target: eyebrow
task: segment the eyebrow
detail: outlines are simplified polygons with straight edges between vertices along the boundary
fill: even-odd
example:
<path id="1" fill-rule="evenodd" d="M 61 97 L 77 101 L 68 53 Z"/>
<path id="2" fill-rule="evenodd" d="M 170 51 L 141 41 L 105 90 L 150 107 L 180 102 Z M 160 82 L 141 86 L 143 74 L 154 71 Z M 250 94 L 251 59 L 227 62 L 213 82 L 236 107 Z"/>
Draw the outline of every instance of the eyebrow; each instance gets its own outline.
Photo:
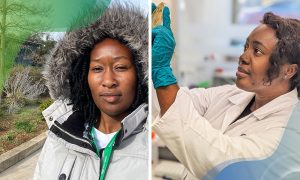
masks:
<path id="1" fill-rule="evenodd" d="M 268 50 L 271 50 L 264 45 L 264 44 L 259 41 L 256 40 L 252 42 L 254 45 L 259 45 Z M 249 43 L 249 39 L 247 37 L 246 42 L 247 43 Z"/>
<path id="2" fill-rule="evenodd" d="M 113 60 L 118 61 L 122 59 L 128 59 L 129 61 L 130 58 L 126 56 L 116 56 L 118 57 L 114 57 Z M 97 61 L 97 62 L 101 60 L 103 58 L 97 58 L 95 59 L 91 59 L 91 61 Z"/>
<path id="3" fill-rule="evenodd" d="M 260 45 L 264 48 L 268 50 L 270 49 L 268 48 L 262 43 L 258 41 L 253 41 L 253 44 L 258 45 Z"/>

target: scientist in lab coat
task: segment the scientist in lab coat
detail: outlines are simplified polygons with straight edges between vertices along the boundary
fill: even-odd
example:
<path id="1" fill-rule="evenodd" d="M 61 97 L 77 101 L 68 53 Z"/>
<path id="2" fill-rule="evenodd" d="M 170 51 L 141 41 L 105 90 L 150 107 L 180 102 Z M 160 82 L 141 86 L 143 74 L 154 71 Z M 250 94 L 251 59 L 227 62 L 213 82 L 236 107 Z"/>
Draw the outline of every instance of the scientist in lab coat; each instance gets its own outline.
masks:
<path id="1" fill-rule="evenodd" d="M 163 11 L 163 25 L 157 26 L 152 29 L 152 79 L 157 95 L 160 108 L 160 114 L 154 120 L 152 128 L 162 140 L 170 150 L 187 169 L 186 173 L 183 178 L 190 179 L 201 179 L 212 169 L 222 164 L 225 166 L 235 161 L 261 159 L 271 156 L 278 146 L 287 123 L 298 100 L 298 91 L 300 83 L 300 21 L 277 16 L 272 13 L 266 13 L 261 22 L 249 35 L 244 46 L 244 52 L 240 55 L 236 75 L 236 84 L 204 89 L 200 88 L 190 90 L 183 87 L 179 87 L 170 67 L 170 62 L 175 46 L 175 41 L 170 26 L 169 10 L 166 6 Z"/>

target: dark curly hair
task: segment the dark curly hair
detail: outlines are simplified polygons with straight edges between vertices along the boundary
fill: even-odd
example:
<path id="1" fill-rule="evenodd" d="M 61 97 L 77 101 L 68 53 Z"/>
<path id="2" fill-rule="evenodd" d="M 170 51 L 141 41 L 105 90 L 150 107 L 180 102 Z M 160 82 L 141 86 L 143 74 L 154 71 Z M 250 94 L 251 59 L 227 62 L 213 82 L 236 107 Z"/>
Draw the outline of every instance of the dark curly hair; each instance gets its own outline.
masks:
<path id="1" fill-rule="evenodd" d="M 72 62 L 70 72 L 68 76 L 71 94 L 70 95 L 71 104 L 73 104 L 73 111 L 79 112 L 83 114 L 83 118 L 85 121 L 85 125 L 88 125 L 87 130 L 89 131 L 91 127 L 93 127 L 97 120 L 100 115 L 100 111 L 94 102 L 91 93 L 88 83 L 88 76 L 90 60 L 90 54 L 93 48 L 88 48 L 85 52 L 78 60 Z M 136 78 L 137 76 L 137 83 L 136 96 L 133 103 L 128 111 L 132 111 L 140 105 L 148 101 L 148 88 L 144 82 L 143 84 L 143 76 L 142 65 L 140 61 L 136 61 L 137 53 L 130 49 L 132 55 L 135 68 L 137 73 Z M 127 43 L 122 41 L 121 39 L 116 39 L 127 47 L 128 47 Z M 106 38 L 111 38 L 108 34 Z M 101 42 L 95 42 L 95 45 Z"/>
<path id="2" fill-rule="evenodd" d="M 68 60 L 72 64 L 68 67 L 66 77 L 69 90 L 62 94 L 70 100 L 73 111 L 80 115 L 85 125 L 85 133 L 90 132 L 91 128 L 95 125 L 100 115 L 100 111 L 94 102 L 88 83 L 88 76 L 91 52 L 95 45 L 108 38 L 116 40 L 127 47 L 130 51 L 136 71 L 136 75 L 137 81 L 135 98 L 128 111 L 132 112 L 134 110 L 143 103 L 148 103 L 148 79 L 147 75 L 148 65 L 148 26 L 147 19 L 138 8 L 136 8 L 130 4 L 117 4 L 117 3 L 109 8 L 93 23 L 83 28 L 73 31 L 68 32 L 57 51 L 57 57 L 63 57 L 64 62 L 59 59 L 57 61 L 61 63 L 67 63 Z M 53 95 L 60 94 L 54 91 Z"/>
<path id="3" fill-rule="evenodd" d="M 270 83 L 275 78 L 279 76 L 280 69 L 283 64 L 297 64 L 298 68 L 300 68 L 300 21 L 296 19 L 288 18 L 283 18 L 272 13 L 268 12 L 269 13 L 265 13 L 263 18 L 261 21 L 262 24 L 265 24 L 275 30 L 278 41 L 271 55 L 269 60 L 270 66 L 267 72 L 268 80 Z M 299 97 L 300 75 L 300 69 L 297 72 L 291 79 L 290 84 L 290 91 L 297 87 Z"/>
<path id="4" fill-rule="evenodd" d="M 73 107 L 74 115 L 84 126 L 84 138 L 88 134 L 101 114 L 94 102 L 88 84 L 88 75 L 90 60 L 90 54 L 95 45 L 108 38 L 116 40 L 125 45 L 130 51 L 132 55 L 134 64 L 136 71 L 137 83 L 136 96 L 129 110 L 132 111 L 142 104 L 148 102 L 148 22 L 147 15 L 137 6 L 133 4 L 125 2 L 120 3 L 116 2 L 108 6 L 100 4 L 89 11 L 80 16 L 78 22 L 74 23 L 74 27 L 67 31 L 65 35 L 57 44 L 48 58 L 43 73 L 51 98 L 58 100 L 65 100 Z"/>

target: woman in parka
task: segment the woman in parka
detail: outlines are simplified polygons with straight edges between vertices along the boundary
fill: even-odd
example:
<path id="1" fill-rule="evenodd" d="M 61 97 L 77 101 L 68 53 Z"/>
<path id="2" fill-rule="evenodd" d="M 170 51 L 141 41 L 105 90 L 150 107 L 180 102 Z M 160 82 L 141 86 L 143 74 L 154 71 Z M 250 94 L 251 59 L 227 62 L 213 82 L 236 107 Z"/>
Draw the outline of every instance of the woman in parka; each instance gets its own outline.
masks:
<path id="1" fill-rule="evenodd" d="M 147 127 L 148 105 L 147 69 L 148 53 L 148 26 L 147 19 L 140 10 L 133 6 L 116 4 L 108 8 L 93 24 L 76 31 L 68 32 L 55 49 L 50 59 L 48 60 L 44 74 L 51 97 L 56 100 L 43 114 L 49 127 L 48 137 L 40 155 L 33 179 L 45 180 L 62 179 L 82 179 L 86 180 L 101 179 L 131 179 L 148 179 L 148 132 Z"/>

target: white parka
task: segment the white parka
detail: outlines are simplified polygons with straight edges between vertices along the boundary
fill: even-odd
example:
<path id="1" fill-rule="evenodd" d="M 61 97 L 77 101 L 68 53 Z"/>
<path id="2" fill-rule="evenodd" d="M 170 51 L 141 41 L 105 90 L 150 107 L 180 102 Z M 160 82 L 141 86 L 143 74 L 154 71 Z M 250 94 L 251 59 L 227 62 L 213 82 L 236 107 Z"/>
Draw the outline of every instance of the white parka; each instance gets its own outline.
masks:
<path id="1" fill-rule="evenodd" d="M 48 137 L 44 145 L 38 161 L 34 175 L 34 180 L 62 180 L 66 179 L 73 180 L 95 180 L 99 179 L 100 165 L 100 159 L 97 155 L 96 150 L 93 148 L 91 140 L 78 136 L 83 133 L 78 131 L 78 127 L 82 127 L 83 123 L 77 115 L 73 113 L 72 108 L 66 101 L 57 101 L 43 112 L 43 114 L 49 127 Z M 113 152 L 110 164 L 105 177 L 106 180 L 115 180 L 119 179 L 126 180 L 143 180 L 148 178 L 148 133 L 147 124 L 148 107 L 146 104 L 142 104 L 122 121 L 122 129 L 116 141 L 117 146 Z"/>
<path id="2" fill-rule="evenodd" d="M 121 42 L 130 49 L 133 55 L 133 59 L 137 74 L 137 99 L 143 99 L 141 103 L 137 105 L 133 112 L 122 120 L 122 128 L 116 139 L 116 147 L 111 156 L 111 160 L 105 178 L 107 180 L 115 180 L 119 179 L 126 180 L 139 180 L 148 178 L 148 161 L 149 157 L 148 150 L 149 145 L 147 124 L 148 108 L 147 102 L 148 92 L 148 21 L 143 12 L 135 6 L 124 3 L 121 4 L 115 3 L 111 5 L 94 21 L 89 25 L 80 29 L 72 30 L 65 35 L 55 48 L 47 61 L 43 74 L 52 99 L 56 100 L 54 104 L 44 111 L 43 114 L 48 123 L 49 129 L 48 136 L 38 161 L 34 176 L 34 180 L 54 180 L 58 179 L 83 180 L 95 180 L 100 178 L 100 159 L 97 155 L 96 150 L 92 145 L 92 140 L 87 136 L 88 130 L 84 119 L 82 113 L 73 112 L 72 107 L 69 102 L 71 92 L 69 83 L 70 79 L 71 65 L 75 62 L 82 59 L 84 55 L 98 43 L 107 38 L 115 39 Z M 96 15 L 87 15 L 87 18 L 78 18 L 84 20 Z M 96 12 L 97 9 L 90 12 Z"/>

